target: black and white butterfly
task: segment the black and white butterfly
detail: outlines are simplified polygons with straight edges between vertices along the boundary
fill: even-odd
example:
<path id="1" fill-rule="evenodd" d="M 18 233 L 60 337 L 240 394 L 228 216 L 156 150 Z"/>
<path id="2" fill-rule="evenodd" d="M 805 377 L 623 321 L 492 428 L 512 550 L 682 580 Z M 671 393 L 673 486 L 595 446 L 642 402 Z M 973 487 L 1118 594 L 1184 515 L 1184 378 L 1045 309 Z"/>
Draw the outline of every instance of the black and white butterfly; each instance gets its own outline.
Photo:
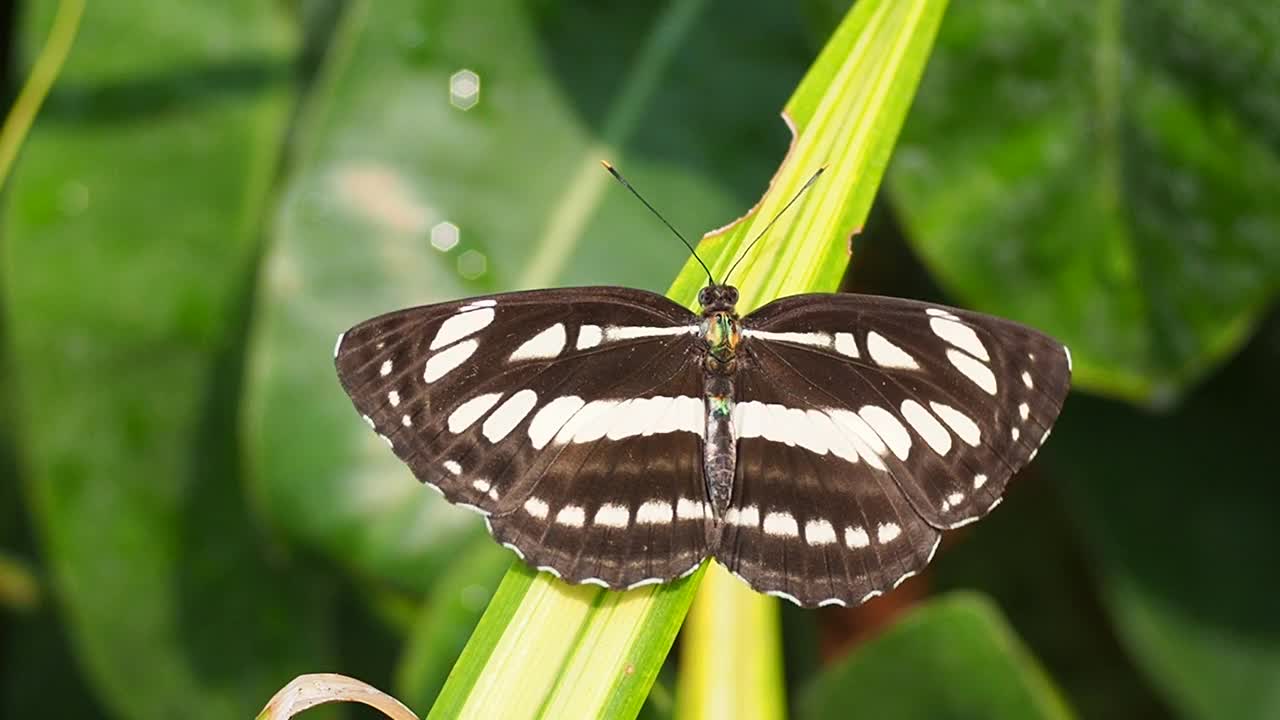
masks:
<path id="1" fill-rule="evenodd" d="M 1011 476 L 1031 460 L 1047 437 L 1070 386 L 1070 353 L 1063 345 L 1035 330 L 1000 318 L 911 300 L 852 294 L 811 294 L 780 298 L 739 319 L 736 288 L 712 282 L 699 293 L 700 315 L 654 293 L 617 287 L 587 287 L 507 293 L 396 311 L 362 323 L 339 337 L 334 354 L 339 377 L 358 410 L 420 480 L 439 490 L 450 502 L 482 513 L 493 536 L 531 565 L 569 581 L 624 589 L 686 576 L 711 555 L 755 589 L 805 606 L 855 605 L 894 587 L 929 564 L 944 531 L 974 521 L 996 507 Z"/>
<path id="2" fill-rule="evenodd" d="M 874 296 L 817 294 L 781 298 L 738 320 L 731 309 L 738 292 L 729 286 L 707 286 L 701 294 L 701 317 L 658 294 L 611 286 L 517 292 L 392 312 L 357 326 L 340 337 L 335 353 L 339 377 L 358 410 L 417 476 L 452 502 L 484 513 L 492 534 L 534 566 L 569 580 L 622 588 L 680 577 L 712 555 L 756 589 L 805 604 L 856 604 L 901 582 L 928 564 L 943 531 L 976 520 L 996 506 L 1010 476 L 1030 460 L 1047 437 L 1069 387 L 1070 356 L 1065 347 L 1035 330 L 994 317 L 914 301 Z M 718 335 L 733 352 L 722 362 L 709 352 Z"/>

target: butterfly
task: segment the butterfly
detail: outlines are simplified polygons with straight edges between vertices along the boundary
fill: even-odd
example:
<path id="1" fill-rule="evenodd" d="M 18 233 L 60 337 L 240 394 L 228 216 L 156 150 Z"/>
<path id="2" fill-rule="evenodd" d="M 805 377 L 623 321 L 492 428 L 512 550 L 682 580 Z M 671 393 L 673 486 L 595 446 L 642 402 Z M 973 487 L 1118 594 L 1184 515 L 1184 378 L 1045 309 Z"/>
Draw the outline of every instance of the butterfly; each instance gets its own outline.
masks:
<path id="1" fill-rule="evenodd" d="M 740 317 L 737 288 L 713 279 L 699 291 L 697 314 L 656 293 L 619 287 L 577 287 L 496 294 L 391 312 L 355 326 L 340 336 L 334 351 L 339 380 L 359 412 L 417 477 L 455 504 L 481 513 L 492 536 L 534 567 L 570 582 L 624 589 L 686 577 L 711 556 L 756 590 L 805 606 L 856 605 L 895 587 L 930 563 L 944 531 L 973 522 L 998 505 L 1011 476 L 1036 456 L 1061 408 L 1070 385 L 1071 357 L 1067 347 L 1035 329 L 993 316 L 913 300 L 857 294 L 807 294 L 783 297 Z"/>

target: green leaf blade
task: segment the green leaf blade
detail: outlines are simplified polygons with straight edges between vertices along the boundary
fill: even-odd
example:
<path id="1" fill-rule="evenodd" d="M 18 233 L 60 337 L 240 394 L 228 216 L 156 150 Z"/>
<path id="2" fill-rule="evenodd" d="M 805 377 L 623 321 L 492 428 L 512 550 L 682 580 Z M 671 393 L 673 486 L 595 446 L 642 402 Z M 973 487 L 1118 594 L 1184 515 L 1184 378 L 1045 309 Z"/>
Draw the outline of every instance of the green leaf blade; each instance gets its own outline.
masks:
<path id="1" fill-rule="evenodd" d="M 946 2 L 938 0 L 916 0 L 907 3 L 859 2 L 794 95 L 787 111 L 797 132 L 791 150 L 760 203 L 743 220 L 704 239 L 698 250 L 715 272 L 723 273 L 749 241 L 794 195 L 818 167 L 829 163 L 830 176 L 777 222 L 768 239 L 744 259 L 738 279 L 744 290 L 741 309 L 746 310 L 779 294 L 835 289 L 848 261 L 848 236 L 862 224 L 926 59 Z M 671 645 L 706 568 L 684 581 L 622 593 L 571 586 L 521 567 L 510 572 L 473 639 L 432 712 L 433 716 L 583 717 L 634 716 Z M 737 602 L 759 605 L 744 611 L 765 625 L 737 630 L 741 635 L 764 630 L 765 674 L 776 673 L 776 632 L 767 627 L 768 612 L 756 612 L 774 602 L 729 579 Z M 706 275 L 691 259 L 667 294 L 692 308 Z M 776 716 L 784 707 L 780 679 L 763 677 L 758 708 Z"/>

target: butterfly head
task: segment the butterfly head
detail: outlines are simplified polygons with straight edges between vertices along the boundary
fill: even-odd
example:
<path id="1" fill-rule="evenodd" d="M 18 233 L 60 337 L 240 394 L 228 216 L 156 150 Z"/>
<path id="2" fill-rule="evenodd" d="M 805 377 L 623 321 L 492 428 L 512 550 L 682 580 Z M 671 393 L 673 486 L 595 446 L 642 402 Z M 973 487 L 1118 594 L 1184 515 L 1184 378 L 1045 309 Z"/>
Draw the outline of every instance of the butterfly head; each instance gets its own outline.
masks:
<path id="1" fill-rule="evenodd" d="M 739 298 L 739 292 L 735 287 L 722 284 L 712 284 L 700 289 L 698 296 L 698 302 L 701 307 L 704 316 L 722 312 L 733 313 Z"/>

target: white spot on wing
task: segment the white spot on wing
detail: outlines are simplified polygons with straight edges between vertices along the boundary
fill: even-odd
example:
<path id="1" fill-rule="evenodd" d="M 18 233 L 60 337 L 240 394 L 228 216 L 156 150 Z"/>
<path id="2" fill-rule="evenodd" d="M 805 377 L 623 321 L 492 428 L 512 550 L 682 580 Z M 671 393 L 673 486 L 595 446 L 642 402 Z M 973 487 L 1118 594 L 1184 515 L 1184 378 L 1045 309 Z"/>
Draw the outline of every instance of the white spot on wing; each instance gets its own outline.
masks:
<path id="1" fill-rule="evenodd" d="M 659 584 L 663 583 L 663 579 L 658 577 L 651 577 L 633 583 L 627 586 L 627 590 L 635 589 L 643 586 Z"/>
<path id="2" fill-rule="evenodd" d="M 877 533 L 877 543 L 884 544 L 893 541 L 901 535 L 901 529 L 896 523 L 883 523 L 878 526 Z"/>
<path id="3" fill-rule="evenodd" d="M 479 300 L 475 300 L 459 308 L 459 312 L 463 312 L 480 308 L 493 307 L 497 304 L 495 299 L 481 299 Z"/>
<path id="4" fill-rule="evenodd" d="M 896 417 L 886 409 L 873 405 L 863 406 L 857 414 L 869 425 L 895 455 L 901 460 L 906 460 L 911 443 L 910 436 L 906 429 Z"/>
<path id="5" fill-rule="evenodd" d="M 412 426 L 412 417 L 408 414 L 404 414 L 401 419 L 402 425 L 407 428 Z"/>
<path id="6" fill-rule="evenodd" d="M 490 393 L 475 397 L 463 403 L 451 413 L 447 421 L 448 428 L 453 434 L 461 433 L 492 408 L 501 397 L 501 393 Z"/>
<path id="7" fill-rule="evenodd" d="M 491 487 L 490 483 L 484 479 L 477 479 L 472 482 L 472 487 L 477 491 L 481 493 L 487 493 Z"/>
<path id="8" fill-rule="evenodd" d="M 844 535 L 845 545 L 851 549 L 858 549 L 867 547 L 870 543 L 870 539 L 866 531 L 861 527 L 855 527 L 851 526 L 845 528 Z"/>
<path id="9" fill-rule="evenodd" d="M 459 475 L 462 471 L 460 464 L 453 460 L 445 460 L 442 464 L 447 471 L 454 475 Z"/>
<path id="10" fill-rule="evenodd" d="M 916 575 L 916 571 L 908 571 L 898 578 L 892 585 L 891 589 L 897 588 L 901 584 L 908 579 Z"/>
<path id="11" fill-rule="evenodd" d="M 595 325 L 582 325 L 579 329 L 576 344 L 576 349 L 581 350 L 591 348 L 599 345 L 602 340 L 603 336 L 601 328 Z"/>
<path id="12" fill-rule="evenodd" d="M 556 398 L 540 409 L 535 415 L 529 426 L 528 432 L 531 444 L 536 449 L 542 449 L 583 406 L 584 402 L 582 398 L 570 395 Z"/>
<path id="13" fill-rule="evenodd" d="M 671 504 L 663 501 L 652 500 L 644 503 L 637 510 L 635 520 L 636 524 L 668 524 L 672 522 L 673 510 Z"/>
<path id="14" fill-rule="evenodd" d="M 997 391 L 996 379 L 990 368 L 980 361 L 967 354 L 952 348 L 947 348 L 946 356 L 953 366 L 969 379 L 989 394 L 995 395 Z"/>
<path id="15" fill-rule="evenodd" d="M 900 408 L 903 415 L 912 427 L 937 454 L 945 456 L 951 448 L 952 444 L 950 433 L 946 429 L 929 411 L 912 399 L 903 400 Z"/>
<path id="16" fill-rule="evenodd" d="M 986 483 L 988 479 L 987 475 L 983 474 L 975 474 L 973 482 L 973 486 L 975 490 L 980 489 Z"/>
<path id="17" fill-rule="evenodd" d="M 1019 406 L 1019 413 L 1021 420 L 1026 421 L 1029 417 L 1030 411 L 1030 407 L 1028 403 L 1023 402 Z"/>
<path id="18" fill-rule="evenodd" d="M 446 319 L 439 328 L 428 349 L 434 351 L 468 336 L 486 327 L 493 322 L 495 312 L 490 306 L 474 309 L 465 309 Z"/>
<path id="19" fill-rule="evenodd" d="M 701 331 L 698 325 L 656 327 L 646 326 L 612 326 L 605 328 L 604 333 L 605 340 L 611 342 L 626 340 L 668 336 L 675 336 L 685 334 L 695 334 Z"/>
<path id="20" fill-rule="evenodd" d="M 546 519 L 549 509 L 547 503 L 540 499 L 531 496 L 523 505 L 525 511 L 531 516 L 540 519 Z"/>
<path id="21" fill-rule="evenodd" d="M 1068 367 L 1069 372 L 1072 371 L 1072 358 L 1071 353 L 1068 347 L 1064 345 L 1063 349 Z"/>
<path id="22" fill-rule="evenodd" d="M 837 332 L 834 337 L 834 349 L 841 354 L 851 357 L 856 358 L 860 356 L 855 338 L 852 333 L 842 332 Z"/>
<path id="23" fill-rule="evenodd" d="M 826 333 L 818 332 L 773 332 L 761 330 L 745 329 L 741 332 L 744 337 L 776 342 L 784 342 L 819 347 L 830 347 L 832 343 L 832 337 Z"/>
<path id="24" fill-rule="evenodd" d="M 876 332 L 872 331 L 867 334 L 867 348 L 872 360 L 882 367 L 904 369 L 918 369 L 918 364 L 912 356 Z"/>
<path id="25" fill-rule="evenodd" d="M 613 409 L 620 403 L 615 400 L 596 400 L 587 403 L 574 414 L 560 429 L 554 439 L 554 443 L 561 444 L 571 442 L 585 442 L 597 440 L 603 437 L 608 430 L 607 423 Z"/>
<path id="26" fill-rule="evenodd" d="M 567 336 L 565 327 L 563 323 L 555 323 L 522 344 L 509 356 L 509 361 L 514 361 L 534 359 L 545 359 L 554 358 L 562 352 L 567 342 Z"/>
<path id="27" fill-rule="evenodd" d="M 1028 371 L 1024 371 L 1021 375 L 1024 384 L 1028 389 L 1032 389 L 1034 386 L 1033 382 L 1032 377 Z"/>
<path id="28" fill-rule="evenodd" d="M 342 344 L 345 337 L 345 332 L 339 334 L 335 343 L 334 350 L 334 358 L 336 359 L 339 355 Z"/>
<path id="29" fill-rule="evenodd" d="M 380 369 L 380 376 L 385 377 L 391 373 L 393 369 L 393 360 L 387 359 L 381 364 Z"/>
<path id="30" fill-rule="evenodd" d="M 955 320 L 941 317 L 932 317 L 930 321 L 930 328 L 940 338 L 982 360 L 989 361 L 990 357 L 985 346 L 971 327 Z"/>
<path id="31" fill-rule="evenodd" d="M 468 340 L 452 346 L 434 355 L 426 362 L 423 376 L 424 380 L 429 383 L 439 379 L 463 363 L 474 353 L 478 346 L 476 340 Z"/>
<path id="32" fill-rule="evenodd" d="M 758 527 L 760 523 L 759 511 L 757 506 L 753 505 L 741 509 L 731 508 L 727 511 L 725 518 L 726 525 L 727 524 L 743 527 Z"/>
<path id="33" fill-rule="evenodd" d="M 575 442 L 580 443 L 592 442 L 607 436 L 611 440 L 681 431 L 701 435 L 705 432 L 704 403 L 702 398 L 687 396 L 655 396 L 647 398 L 634 398 L 623 400 L 599 400 L 588 403 L 563 425 L 554 438 L 557 443 Z"/>
<path id="34" fill-rule="evenodd" d="M 585 511 L 581 506 L 573 505 L 566 505 L 556 515 L 555 521 L 559 524 L 571 527 L 580 528 L 585 524 Z"/>
<path id="35" fill-rule="evenodd" d="M 780 590 L 772 590 L 766 592 L 767 595 L 786 600 L 798 606 L 803 606 L 795 596 Z"/>
<path id="36" fill-rule="evenodd" d="M 1018 441 L 1020 437 L 1020 432 L 1019 428 L 1015 427 L 1011 429 L 1011 437 L 1014 442 Z"/>
<path id="37" fill-rule="evenodd" d="M 952 312 L 944 308 L 932 308 L 932 307 L 925 310 L 927 314 L 932 317 L 939 317 L 954 320 L 960 319 Z"/>
<path id="38" fill-rule="evenodd" d="M 784 512 L 771 512 L 765 515 L 762 527 L 764 534 L 783 537 L 797 537 L 799 532 L 796 521 L 790 513 Z"/>
<path id="39" fill-rule="evenodd" d="M 605 504 L 599 508 L 594 517 L 594 523 L 608 527 L 620 528 L 624 528 L 628 526 L 630 519 L 630 514 L 627 508 L 621 505 L 613 504 Z"/>
<path id="40" fill-rule="evenodd" d="M 676 517 L 683 520 L 692 519 L 700 519 L 704 517 L 704 511 L 702 502 L 686 498 L 680 498 L 676 506 Z"/>
<path id="41" fill-rule="evenodd" d="M 857 462 L 858 453 L 853 444 L 836 426 L 830 416 L 817 410 L 804 410 L 786 407 L 778 404 L 748 401 L 735 404 L 733 412 L 733 425 L 736 429 L 738 438 L 761 437 L 770 441 L 804 448 L 817 454 L 831 453 L 851 462 Z"/>
<path id="42" fill-rule="evenodd" d="M 946 424 L 958 436 L 969 445 L 976 447 L 981 443 L 981 432 L 979 426 L 966 414 L 950 406 L 941 403 L 931 402 L 930 407 Z"/>
<path id="43" fill-rule="evenodd" d="M 397 390 L 393 390 L 388 392 L 387 397 L 389 403 L 393 408 L 398 407 L 401 401 L 400 395 Z"/>
<path id="44" fill-rule="evenodd" d="M 821 545 L 834 544 L 837 540 L 836 532 L 832 525 L 826 519 L 818 519 L 814 520 L 809 520 L 804 527 L 804 534 L 806 542 L 811 545 Z"/>
<path id="45" fill-rule="evenodd" d="M 827 413 L 838 429 L 844 432 L 845 436 L 850 438 L 859 455 L 875 468 L 882 470 L 887 469 L 880 458 L 889 452 L 888 448 L 882 439 L 868 423 L 855 413 L 841 409 L 829 409 Z"/>
<path id="46" fill-rule="evenodd" d="M 530 389 L 523 389 L 511 396 L 488 417 L 482 427 L 482 433 L 491 442 L 496 443 L 504 438 L 523 420 L 536 404 L 538 395 Z"/>

